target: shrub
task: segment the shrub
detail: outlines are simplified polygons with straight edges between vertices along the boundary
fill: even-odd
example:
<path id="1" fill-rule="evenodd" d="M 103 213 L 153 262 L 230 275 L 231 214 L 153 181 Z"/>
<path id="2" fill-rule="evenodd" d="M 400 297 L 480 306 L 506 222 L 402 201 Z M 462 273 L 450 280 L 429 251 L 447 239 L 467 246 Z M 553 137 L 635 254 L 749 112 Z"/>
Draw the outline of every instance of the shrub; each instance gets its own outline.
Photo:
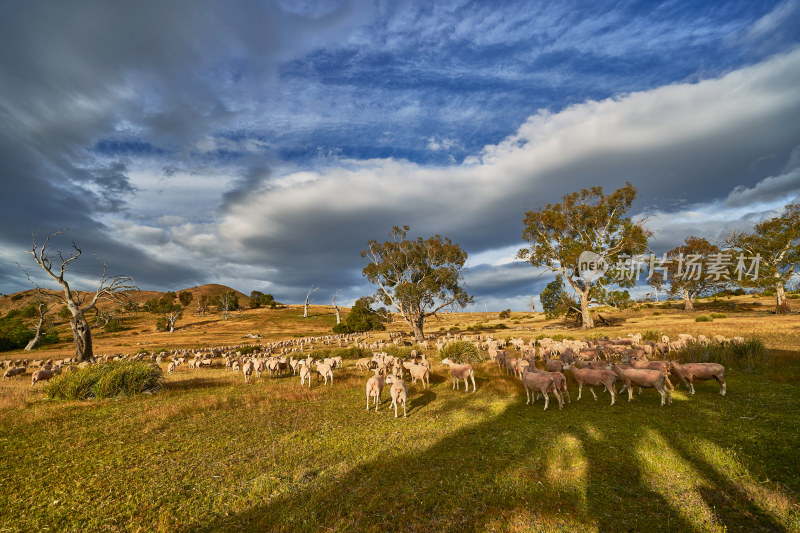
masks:
<path id="1" fill-rule="evenodd" d="M 453 341 L 443 346 L 439 353 L 441 359 L 450 358 L 454 363 L 465 364 L 478 364 L 484 362 L 485 359 L 479 348 L 471 342 L 467 341 Z"/>
<path id="2" fill-rule="evenodd" d="M 726 314 L 722 313 L 711 313 L 710 316 L 713 319 L 722 319 L 727 318 Z"/>
<path id="3" fill-rule="evenodd" d="M 92 365 L 84 368 L 76 368 L 69 372 L 56 377 L 44 388 L 49 399 L 73 400 L 99 399 L 133 395 L 145 392 L 155 392 L 161 389 L 163 385 L 163 374 L 160 368 L 152 363 L 139 361 L 125 361 Z"/>
<path id="4" fill-rule="evenodd" d="M 502 323 L 499 323 L 494 326 L 494 329 L 508 329 L 508 327 L 506 324 Z"/>
<path id="5" fill-rule="evenodd" d="M 499 318 L 502 319 L 507 319 L 511 317 L 511 311 L 510 309 L 506 309 L 506 310 L 500 312 L 499 314 Z"/>
<path id="6" fill-rule="evenodd" d="M 11 300 L 13 301 L 17 301 L 23 298 L 24 296 L 24 294 L 23 293 L 19 293 L 12 296 L 11 295 Z"/>
<path id="7" fill-rule="evenodd" d="M 685 349 L 675 353 L 674 357 L 681 362 L 695 362 L 699 363 L 710 362 L 718 363 L 730 368 L 751 370 L 766 367 L 770 362 L 772 356 L 760 339 L 751 338 L 740 344 L 729 344 L 725 345 L 713 344 L 706 346 L 695 344 L 690 345 Z"/>
<path id="8" fill-rule="evenodd" d="M 353 331 L 345 322 L 341 322 L 333 326 L 332 331 L 335 333 L 339 334 L 343 334 L 352 333 Z"/>
<path id="9" fill-rule="evenodd" d="M 698 315 L 695 319 L 696 322 L 709 322 L 713 321 L 713 317 L 706 315 Z"/>
<path id="10" fill-rule="evenodd" d="M 648 341 L 659 342 L 663 336 L 663 332 L 659 330 L 650 329 L 645 331 L 642 336 L 643 341 Z"/>
<path id="11" fill-rule="evenodd" d="M 34 333 L 26 328 L 20 319 L 15 316 L 7 316 L 4 318 L 0 319 L 0 351 L 22 348 L 34 337 Z"/>
<path id="12" fill-rule="evenodd" d="M 260 346 L 243 346 L 245 347 L 237 348 L 237 351 L 239 351 L 244 355 L 255 353 L 260 351 L 261 350 Z"/>
<path id="13" fill-rule="evenodd" d="M 651 314 L 654 316 L 660 316 L 662 313 L 659 311 L 655 311 Z"/>

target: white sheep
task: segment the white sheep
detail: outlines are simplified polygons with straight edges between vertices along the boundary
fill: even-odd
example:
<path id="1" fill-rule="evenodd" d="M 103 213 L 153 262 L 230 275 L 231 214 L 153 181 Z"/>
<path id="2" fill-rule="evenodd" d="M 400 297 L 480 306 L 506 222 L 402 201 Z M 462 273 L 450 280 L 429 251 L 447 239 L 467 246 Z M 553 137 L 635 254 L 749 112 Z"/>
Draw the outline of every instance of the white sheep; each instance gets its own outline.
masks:
<path id="1" fill-rule="evenodd" d="M 565 365 L 565 370 L 570 370 L 572 374 L 579 386 L 579 395 L 577 400 L 581 399 L 583 384 L 590 386 L 588 387 L 596 402 L 598 399 L 593 388 L 595 386 L 603 385 L 611 396 L 611 405 L 615 404 L 617 393 L 614 385 L 617 378 L 616 374 L 610 370 L 590 369 L 591 368 L 582 369 L 573 365 Z"/>
<path id="2" fill-rule="evenodd" d="M 173 374 L 176 368 L 176 362 L 173 361 L 168 365 L 167 374 Z"/>
<path id="3" fill-rule="evenodd" d="M 633 400 L 633 393 L 632 386 L 637 386 L 647 388 L 655 388 L 661 395 L 661 406 L 665 406 L 665 399 L 668 399 L 669 404 L 672 405 L 672 397 L 670 392 L 666 385 L 666 375 L 656 370 L 652 370 L 624 368 L 612 363 L 607 369 L 613 371 L 620 379 L 624 384 L 628 391 L 629 401 Z"/>
<path id="4" fill-rule="evenodd" d="M 307 365 L 303 364 L 299 366 L 299 373 L 301 380 L 301 388 L 304 384 L 304 382 L 307 378 L 308 383 L 308 387 L 311 388 L 311 370 Z"/>
<path id="5" fill-rule="evenodd" d="M 404 417 L 406 417 L 406 408 L 408 393 L 407 386 L 403 380 L 394 375 L 395 376 L 387 376 L 386 380 L 386 384 L 391 384 L 390 395 L 392 402 L 389 408 L 394 407 L 396 419 L 398 417 L 397 410 L 398 403 L 402 403 L 404 413 Z"/>
<path id="6" fill-rule="evenodd" d="M 367 404 L 366 409 L 369 410 L 369 406 L 370 398 L 375 397 L 375 410 L 378 411 L 378 407 L 381 400 L 381 396 L 385 383 L 380 371 L 381 370 L 376 370 L 374 376 L 369 379 L 366 384 L 366 398 Z"/>
<path id="7" fill-rule="evenodd" d="M 31 386 L 34 386 L 37 381 L 49 381 L 57 372 L 53 370 L 45 369 L 39 369 L 32 374 L 32 382 Z"/>
<path id="8" fill-rule="evenodd" d="M 459 380 L 464 380 L 467 393 L 469 390 L 469 380 L 471 379 L 473 387 L 473 392 L 476 392 L 476 388 L 474 376 L 474 371 L 471 365 L 467 364 L 454 364 L 449 358 L 445 358 L 441 363 L 450 367 L 450 374 L 453 380 L 453 389 L 459 390 Z"/>
<path id="9" fill-rule="evenodd" d="M 531 392 L 534 392 L 534 402 L 536 391 L 540 392 L 545 397 L 545 403 L 544 410 L 547 410 L 549 406 L 549 393 L 553 391 L 559 403 L 559 407 L 563 408 L 563 401 L 559 393 L 556 389 L 552 375 L 549 373 L 542 373 L 526 372 L 522 378 L 522 382 L 525 389 L 527 398 L 526 405 L 531 404 Z"/>
<path id="10" fill-rule="evenodd" d="M 695 393 L 693 382 L 696 380 L 708 380 L 713 379 L 717 381 L 720 386 L 720 395 L 726 396 L 726 384 L 724 378 L 725 366 L 714 363 L 693 363 L 681 364 L 676 361 L 671 361 L 672 370 L 677 374 L 690 390 L 690 394 L 694 395 Z"/>
<path id="11" fill-rule="evenodd" d="M 242 366 L 242 371 L 244 375 L 245 379 L 245 383 L 248 383 L 251 375 L 253 374 L 255 366 L 252 360 L 247 360 Z"/>
<path id="12" fill-rule="evenodd" d="M 20 367 L 14 366 L 16 367 L 11 367 L 6 370 L 3 376 L 4 379 L 9 379 L 15 376 L 23 374 L 26 372 L 26 367 L 18 366 Z"/>
<path id="13" fill-rule="evenodd" d="M 320 377 L 324 378 L 324 384 L 327 384 L 329 377 L 332 385 L 333 383 L 333 372 L 330 364 L 326 363 L 317 363 L 316 370 Z"/>

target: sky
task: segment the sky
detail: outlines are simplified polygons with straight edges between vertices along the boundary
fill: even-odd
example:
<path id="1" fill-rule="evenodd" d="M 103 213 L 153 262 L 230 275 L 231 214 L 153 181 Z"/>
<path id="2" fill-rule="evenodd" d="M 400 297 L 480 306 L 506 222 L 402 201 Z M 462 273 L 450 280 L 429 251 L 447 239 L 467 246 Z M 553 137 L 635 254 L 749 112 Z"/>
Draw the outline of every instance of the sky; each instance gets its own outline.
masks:
<path id="1" fill-rule="evenodd" d="M 599 185 L 608 193 L 630 181 L 639 191 L 630 214 L 655 232 L 650 249 L 660 254 L 692 235 L 718 240 L 777 212 L 800 195 L 800 1 L 652 2 L 558 1 L 549 2 L 271 1 L 140 0 L 136 2 L 4 0 L 0 4 L 0 294 L 31 288 L 24 272 L 43 281 L 29 253 L 33 236 L 70 228 L 53 246 L 67 252 L 74 240 L 84 252 L 67 277 L 79 288 L 95 287 L 105 260 L 112 274 L 129 274 L 145 290 L 175 290 L 217 282 L 247 293 L 257 289 L 287 303 L 300 303 L 311 285 L 319 287 L 311 303 L 327 304 L 338 288 L 340 306 L 375 291 L 360 274 L 367 261 L 359 255 L 369 240 L 385 241 L 393 225 L 409 225 L 411 237 L 447 236 L 470 253 L 464 282 L 478 310 L 523 309 L 551 278 L 513 257 L 522 246 L 523 215 L 582 188 Z"/>

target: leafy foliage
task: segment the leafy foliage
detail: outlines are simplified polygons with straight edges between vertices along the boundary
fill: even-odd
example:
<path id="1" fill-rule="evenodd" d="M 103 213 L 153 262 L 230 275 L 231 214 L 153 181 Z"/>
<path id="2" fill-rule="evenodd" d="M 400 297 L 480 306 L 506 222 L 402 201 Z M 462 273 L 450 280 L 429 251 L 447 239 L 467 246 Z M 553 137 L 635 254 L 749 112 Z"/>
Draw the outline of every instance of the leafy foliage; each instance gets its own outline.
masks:
<path id="1" fill-rule="evenodd" d="M 636 280 L 632 277 L 615 278 L 611 268 L 594 280 L 580 280 L 577 268 L 580 255 L 584 252 L 594 252 L 609 263 L 644 252 L 650 233 L 641 223 L 634 223 L 626 214 L 635 199 L 638 190 L 629 183 L 623 187 L 608 195 L 604 195 L 601 187 L 594 187 L 564 196 L 561 203 L 548 205 L 540 210 L 526 212 L 524 219 L 523 239 L 529 242 L 529 247 L 520 250 L 517 257 L 528 260 L 534 267 L 544 267 L 561 275 L 580 296 L 583 327 L 588 328 L 594 325 L 588 310 L 594 288 L 614 283 L 622 287 L 635 286 Z"/>
<path id="2" fill-rule="evenodd" d="M 193 295 L 191 292 L 187 291 L 183 291 L 178 294 L 179 301 L 183 307 L 187 307 L 193 300 Z"/>
<path id="3" fill-rule="evenodd" d="M 130 396 L 145 392 L 155 392 L 161 389 L 163 385 L 163 374 L 160 368 L 152 363 L 137 361 L 125 361 L 91 365 L 84 368 L 76 368 L 69 372 L 53 378 L 45 389 L 47 395 L 50 399 L 73 400 L 98 399 L 122 396 Z"/>
<path id="4" fill-rule="evenodd" d="M 374 297 L 362 297 L 356 301 L 343 322 L 336 324 L 333 328 L 334 333 L 347 333 L 380 330 L 385 330 L 384 324 L 389 318 L 389 311 L 382 307 L 376 310 L 372 309 L 372 304 L 376 302 Z"/>
<path id="5" fill-rule="evenodd" d="M 453 341 L 443 346 L 439 353 L 441 360 L 448 358 L 454 362 L 460 364 L 478 364 L 483 363 L 485 359 L 481 351 L 474 343 L 467 341 Z"/>
<path id="6" fill-rule="evenodd" d="M 706 315 L 699 315 L 695 318 L 695 322 L 709 322 L 713 321 L 713 317 Z"/>
<path id="7" fill-rule="evenodd" d="M 361 272 L 372 283 L 378 285 L 377 299 L 384 304 L 393 306 L 411 327 L 417 339 L 422 339 L 425 320 L 445 307 L 457 306 L 462 308 L 473 300 L 461 285 L 467 253 L 448 239 L 437 235 L 427 239 L 408 240 L 407 236 L 408 226 L 399 227 L 395 226 L 390 233 L 391 240 L 380 243 L 374 240 L 368 242 L 365 250 L 360 254 L 371 261 Z"/>
<path id="8" fill-rule="evenodd" d="M 784 287 L 795 272 L 795 267 L 800 261 L 800 204 L 788 204 L 781 215 L 763 221 L 755 225 L 753 233 L 734 232 L 726 239 L 729 244 L 738 250 L 745 252 L 751 257 L 760 256 L 758 278 L 746 277 L 738 283 L 761 289 L 771 286 L 776 292 L 776 312 L 785 313 L 790 310 L 784 294 Z"/>
<path id="9" fill-rule="evenodd" d="M 511 310 L 509 309 L 508 309 L 501 311 L 499 314 L 499 318 L 502 319 L 507 319 L 511 317 Z"/>
<path id="10" fill-rule="evenodd" d="M 262 307 L 269 307 L 274 310 L 278 304 L 275 300 L 273 294 L 265 294 L 260 291 L 253 290 L 250 295 L 249 306 L 254 309 Z"/>
<path id="11" fill-rule="evenodd" d="M 687 265 L 688 260 L 692 258 L 703 258 L 707 260 L 722 253 L 721 249 L 704 238 L 690 236 L 685 239 L 685 244 L 672 249 L 666 255 L 667 262 L 661 265 L 659 274 L 664 273 L 664 280 L 670 284 L 668 292 L 670 296 L 684 299 L 685 310 L 692 310 L 694 299 L 712 294 L 724 289 L 730 282 L 721 278 L 716 280 L 705 272 L 694 273 Z"/>
<path id="12" fill-rule="evenodd" d="M 540 295 L 540 299 L 546 318 L 554 318 L 564 315 L 577 308 L 580 305 L 566 293 L 563 278 L 560 274 L 556 279 L 547 285 Z"/>
<path id="13" fill-rule="evenodd" d="M 754 338 L 749 338 L 740 344 L 732 343 L 723 345 L 717 344 L 711 344 L 704 346 L 697 344 L 692 344 L 673 355 L 678 361 L 700 363 L 709 362 L 718 363 L 730 368 L 747 370 L 762 369 L 768 367 L 771 361 L 771 353 L 760 339 Z"/>

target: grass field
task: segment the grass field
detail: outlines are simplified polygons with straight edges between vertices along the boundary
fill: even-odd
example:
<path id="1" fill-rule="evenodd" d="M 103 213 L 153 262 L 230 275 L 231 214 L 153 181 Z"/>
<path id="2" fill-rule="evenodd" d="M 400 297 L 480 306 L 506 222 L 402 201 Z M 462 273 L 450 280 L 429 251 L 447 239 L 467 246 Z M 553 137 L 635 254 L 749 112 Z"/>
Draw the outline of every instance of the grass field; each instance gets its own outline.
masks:
<path id="1" fill-rule="evenodd" d="M 48 401 L 41 389 L 31 390 L 29 377 L 0 383 L 0 531 L 663 531 L 800 531 L 800 453 L 797 448 L 800 431 L 800 342 L 797 316 L 777 317 L 767 315 L 743 305 L 725 311 L 727 318 L 695 324 L 694 315 L 716 309 L 716 302 L 692 315 L 665 308 L 647 308 L 625 314 L 625 325 L 591 332 L 619 336 L 636 331 L 741 334 L 761 337 L 774 353 L 770 366 L 752 371 L 728 370 L 728 396 L 719 397 L 717 384 L 702 383 L 692 398 L 681 388 L 670 407 L 659 407 L 660 396 L 651 390 L 611 408 L 608 393 L 595 402 L 588 391 L 578 403 L 576 386 L 571 383 L 572 403 L 544 412 L 542 402 L 526 407 L 522 385 L 487 362 L 477 369 L 477 393 L 453 391 L 444 366 L 434 363 L 431 389 L 411 386 L 408 418 L 394 419 L 385 393 L 380 412 L 365 411 L 364 384 L 367 378 L 348 365 L 336 374 L 334 386 L 300 389 L 298 378 L 265 378 L 249 385 L 223 369 L 178 370 L 161 393 L 118 400 L 76 402 Z M 328 310 L 314 307 L 311 321 L 301 320 L 296 309 L 247 311 L 225 322 L 216 316 L 191 318 L 173 335 L 146 330 L 145 318 L 129 331 L 97 338 L 98 350 L 133 352 L 141 347 L 232 344 L 254 329 L 271 338 L 289 338 L 307 331 L 325 331 L 333 321 Z M 513 313 L 505 329 L 494 336 L 583 335 L 581 331 L 543 328 L 555 325 L 535 313 Z M 462 313 L 431 323 L 430 330 L 501 322 L 493 313 Z M 34 356 L 68 352 L 69 346 L 54 346 Z"/>

